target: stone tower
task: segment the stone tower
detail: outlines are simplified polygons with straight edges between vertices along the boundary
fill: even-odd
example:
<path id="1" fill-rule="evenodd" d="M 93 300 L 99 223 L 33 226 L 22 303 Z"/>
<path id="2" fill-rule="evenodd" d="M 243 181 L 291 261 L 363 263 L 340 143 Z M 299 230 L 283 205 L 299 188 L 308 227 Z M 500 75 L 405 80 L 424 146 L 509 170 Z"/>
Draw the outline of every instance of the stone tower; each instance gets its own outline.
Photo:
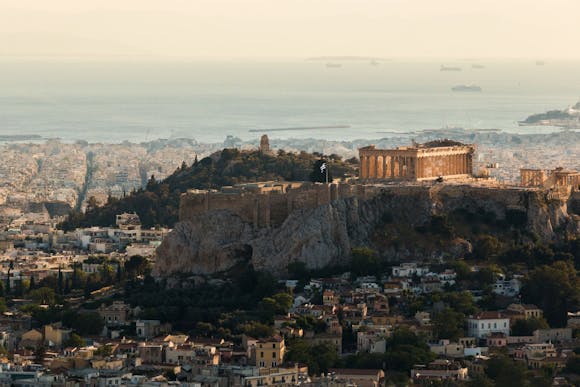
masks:
<path id="1" fill-rule="evenodd" d="M 265 134 L 263 135 L 262 136 L 260 142 L 260 147 L 259 149 L 261 153 L 265 154 L 269 154 L 270 152 L 270 148 L 269 139 L 267 135 Z"/>

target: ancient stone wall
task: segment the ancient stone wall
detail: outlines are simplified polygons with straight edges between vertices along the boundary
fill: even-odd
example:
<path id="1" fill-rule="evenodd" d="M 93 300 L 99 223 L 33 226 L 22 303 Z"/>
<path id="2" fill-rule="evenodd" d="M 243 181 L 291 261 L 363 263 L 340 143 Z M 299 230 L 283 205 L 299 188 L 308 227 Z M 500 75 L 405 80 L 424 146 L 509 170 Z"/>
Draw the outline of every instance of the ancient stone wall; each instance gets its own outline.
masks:
<path id="1" fill-rule="evenodd" d="M 294 211 L 304 209 L 312 209 L 339 199 L 360 195 L 355 186 L 348 184 L 338 184 L 334 183 L 326 184 L 303 183 L 285 185 L 280 189 L 271 189 L 267 187 L 259 187 L 252 192 L 241 189 L 237 192 L 231 192 L 192 190 L 182 195 L 180 205 L 179 221 L 190 220 L 209 211 L 222 210 L 228 210 L 238 215 L 243 221 L 251 224 L 256 227 L 264 227 L 279 226 Z"/>

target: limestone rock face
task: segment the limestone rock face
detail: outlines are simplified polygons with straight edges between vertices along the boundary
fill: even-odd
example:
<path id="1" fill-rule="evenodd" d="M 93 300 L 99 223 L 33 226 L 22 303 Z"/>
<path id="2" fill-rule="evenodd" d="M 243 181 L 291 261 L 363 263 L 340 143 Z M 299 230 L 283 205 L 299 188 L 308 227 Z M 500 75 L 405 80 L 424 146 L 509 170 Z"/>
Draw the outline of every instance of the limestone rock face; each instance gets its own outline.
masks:
<path id="1" fill-rule="evenodd" d="M 292 212 L 279 227 L 257 228 L 245 222 L 233 212 L 228 210 L 211 211 L 179 222 L 158 249 L 154 275 L 164 277 L 182 274 L 213 274 L 231 269 L 240 264 L 252 264 L 254 268 L 267 270 L 275 274 L 283 274 L 290 262 L 299 261 L 305 263 L 309 269 L 320 268 L 330 264 L 343 264 L 349 262 L 351 247 L 372 246 L 371 237 L 378 224 L 388 217 L 390 222 L 398 222 L 413 227 L 427 224 L 433 215 L 445 215 L 457 210 L 473 213 L 484 211 L 491 213 L 499 220 L 506 219 L 510 212 L 518 214 L 523 220 L 525 229 L 547 242 L 556 239 L 560 230 L 578 234 L 580 225 L 575 216 L 568 215 L 567 198 L 553 199 L 540 190 L 507 189 L 441 184 L 429 186 L 377 186 L 371 194 L 365 194 L 364 199 L 357 197 L 336 200 L 312 209 L 304 209 Z M 469 253 L 472 247 L 469 241 L 458 238 L 445 247 L 444 251 L 417 251 L 408 246 L 390 247 L 378 253 L 384 257 L 396 260 L 415 259 L 440 259 L 444 257 L 457 258 Z"/>
<path id="2" fill-rule="evenodd" d="M 159 259 L 154 268 L 154 273 L 157 277 L 182 273 L 201 274 L 210 274 L 230 269 L 238 260 L 242 260 L 251 256 L 251 248 L 247 243 L 253 235 L 252 227 L 244 222 L 238 217 L 225 210 L 221 210 L 203 215 L 190 221 L 179 222 L 159 247 L 157 251 Z"/>
<path id="3" fill-rule="evenodd" d="M 349 225 L 357 221 L 355 214 L 349 213 L 349 209 L 357 205 L 351 201 L 337 201 L 337 202 L 310 210 L 296 211 L 288 217 L 281 227 L 264 233 L 252 241 L 253 254 L 252 261 L 255 267 L 264 268 L 275 273 L 285 270 L 288 264 L 294 261 L 304 262 L 308 268 L 313 269 L 323 267 L 331 263 L 345 263 L 345 258 L 349 256 L 351 248 L 351 238 L 348 231 Z"/>

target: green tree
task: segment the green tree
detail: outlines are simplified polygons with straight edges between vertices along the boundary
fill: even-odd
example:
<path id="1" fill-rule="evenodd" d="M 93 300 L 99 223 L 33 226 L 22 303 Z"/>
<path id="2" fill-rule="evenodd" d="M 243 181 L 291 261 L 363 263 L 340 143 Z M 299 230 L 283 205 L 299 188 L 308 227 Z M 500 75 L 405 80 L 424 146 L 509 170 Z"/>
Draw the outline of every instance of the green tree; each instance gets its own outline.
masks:
<path id="1" fill-rule="evenodd" d="M 406 328 L 398 328 L 387 341 L 387 350 L 384 359 L 387 369 L 397 371 L 408 373 L 415 364 L 427 364 L 435 359 L 435 355 L 430 350 L 426 343 L 412 332 Z"/>
<path id="2" fill-rule="evenodd" d="M 266 338 L 270 337 L 274 334 L 274 330 L 272 326 L 267 324 L 263 324 L 255 321 L 251 321 L 247 323 L 239 326 L 238 330 L 247 335 L 254 338 Z"/>
<path id="3" fill-rule="evenodd" d="M 512 336 L 531 336 L 535 330 L 542 329 L 546 329 L 550 327 L 544 318 L 534 318 L 523 319 L 519 319 L 515 321 L 511 328 L 511 332 Z"/>
<path id="4" fill-rule="evenodd" d="M 497 386 L 523 387 L 527 385 L 525 366 L 519 362 L 516 362 L 503 356 L 493 358 L 488 361 L 488 365 L 486 371 L 487 376 L 493 380 Z"/>
<path id="5" fill-rule="evenodd" d="M 487 260 L 498 255 L 501 252 L 502 246 L 499 240 L 495 237 L 491 235 L 481 235 L 476 241 L 474 245 L 473 254 L 474 258 L 480 260 Z"/>
<path id="6" fill-rule="evenodd" d="M 29 295 L 34 302 L 40 304 L 50 305 L 54 305 L 56 301 L 56 294 L 53 288 L 46 287 L 42 287 L 37 289 L 30 291 Z"/>
<path id="7" fill-rule="evenodd" d="M 447 308 L 436 314 L 433 319 L 434 331 L 438 339 L 448 339 L 455 341 L 464 336 L 464 329 L 465 315 L 450 308 Z"/>
<path id="8" fill-rule="evenodd" d="M 442 300 L 446 303 L 450 305 L 451 309 L 460 313 L 467 315 L 476 314 L 477 310 L 472 293 L 467 291 L 463 291 L 461 292 L 450 292 L 442 294 Z"/>
<path id="9" fill-rule="evenodd" d="M 302 281 L 306 281 L 310 279 L 310 274 L 305 263 L 301 261 L 294 261 L 289 263 L 287 267 L 288 273 L 291 279 L 296 279 Z"/>
<path id="10" fill-rule="evenodd" d="M 574 354 L 569 357 L 569 358 L 566 363 L 566 366 L 565 371 L 572 374 L 579 375 L 580 375 L 580 357 L 578 354 Z"/>
<path id="11" fill-rule="evenodd" d="M 331 344 L 326 342 L 314 345 L 310 345 L 305 341 L 301 339 L 288 340 L 287 348 L 288 347 L 286 358 L 289 362 L 307 363 L 310 375 L 318 375 L 322 372 L 327 373 L 328 369 L 336 365 L 339 360 L 336 347 Z"/>
<path id="12" fill-rule="evenodd" d="M 272 296 L 276 303 L 276 313 L 279 314 L 286 314 L 291 307 L 293 303 L 293 298 L 290 294 L 286 293 L 278 293 Z"/>
<path id="13" fill-rule="evenodd" d="M 492 380 L 486 376 L 484 375 L 476 375 L 472 377 L 470 373 L 470 375 L 471 380 L 468 385 L 471 387 L 493 387 L 495 386 Z"/>
<path id="14" fill-rule="evenodd" d="M 86 343 L 78 334 L 73 332 L 70 336 L 68 340 L 65 345 L 69 347 L 82 347 L 86 345 Z"/>
<path id="15" fill-rule="evenodd" d="M 352 274 L 356 276 L 365 275 L 374 275 L 378 273 L 379 267 L 378 259 L 375 251 L 369 248 L 363 247 L 352 248 L 352 253 L 351 270 Z"/>
<path id="16" fill-rule="evenodd" d="M 92 335 L 100 334 L 103 330 L 104 324 L 103 320 L 99 314 L 95 312 L 87 312 L 79 313 L 72 311 L 68 311 L 63 317 L 63 323 L 74 330 L 81 336 Z"/>
<path id="17" fill-rule="evenodd" d="M 558 261 L 550 265 L 544 265 L 537 268 L 532 271 L 524 282 L 524 286 L 522 291 L 525 302 L 538 305 L 544 312 L 544 316 L 551 327 L 562 327 L 566 325 L 567 321 L 567 312 L 570 310 L 576 310 L 580 305 L 580 280 L 577 275 L 577 271 L 571 262 L 562 261 Z"/>
<path id="18" fill-rule="evenodd" d="M 127 274 L 132 279 L 145 274 L 148 267 L 148 263 L 147 259 L 139 255 L 135 255 L 130 257 L 128 261 L 125 262 L 124 267 Z"/>

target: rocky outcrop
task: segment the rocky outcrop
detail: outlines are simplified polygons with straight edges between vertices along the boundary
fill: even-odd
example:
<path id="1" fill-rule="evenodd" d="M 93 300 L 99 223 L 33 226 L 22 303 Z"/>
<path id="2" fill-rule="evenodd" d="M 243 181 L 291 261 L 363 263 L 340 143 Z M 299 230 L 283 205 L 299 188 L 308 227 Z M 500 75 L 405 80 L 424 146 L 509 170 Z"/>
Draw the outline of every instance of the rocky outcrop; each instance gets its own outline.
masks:
<path id="1" fill-rule="evenodd" d="M 163 277 L 182 273 L 195 274 L 213 274 L 230 269 L 240 264 L 252 264 L 254 268 L 267 270 L 276 274 L 284 273 L 289 262 L 297 261 L 304 262 L 308 268 L 320 268 L 330 264 L 348 263 L 351 248 L 358 246 L 373 246 L 371 237 L 377 226 L 387 218 L 391 221 L 415 227 L 428 224 L 433 215 L 446 215 L 458 210 L 474 214 L 481 213 L 492 214 L 495 219 L 520 222 L 518 226 L 545 241 L 555 240 L 563 230 L 577 234 L 579 225 L 575 217 L 568 214 L 567 204 L 571 194 L 556 196 L 541 190 L 480 187 L 476 186 L 435 184 L 430 186 L 424 185 L 381 186 L 365 187 L 364 196 L 340 199 L 312 209 L 302 209 L 291 213 L 279 227 L 257 228 L 244 221 L 233 212 L 226 209 L 199 214 L 191 219 L 183 219 L 166 238 L 158 249 L 154 274 Z M 458 238 L 444 246 L 442 251 L 424 251 L 425 258 L 434 258 L 443 256 L 458 257 L 468 253 L 471 248 L 470 242 Z M 396 259 L 417 258 L 412 250 L 400 246 L 379 251 L 384 257 Z"/>

